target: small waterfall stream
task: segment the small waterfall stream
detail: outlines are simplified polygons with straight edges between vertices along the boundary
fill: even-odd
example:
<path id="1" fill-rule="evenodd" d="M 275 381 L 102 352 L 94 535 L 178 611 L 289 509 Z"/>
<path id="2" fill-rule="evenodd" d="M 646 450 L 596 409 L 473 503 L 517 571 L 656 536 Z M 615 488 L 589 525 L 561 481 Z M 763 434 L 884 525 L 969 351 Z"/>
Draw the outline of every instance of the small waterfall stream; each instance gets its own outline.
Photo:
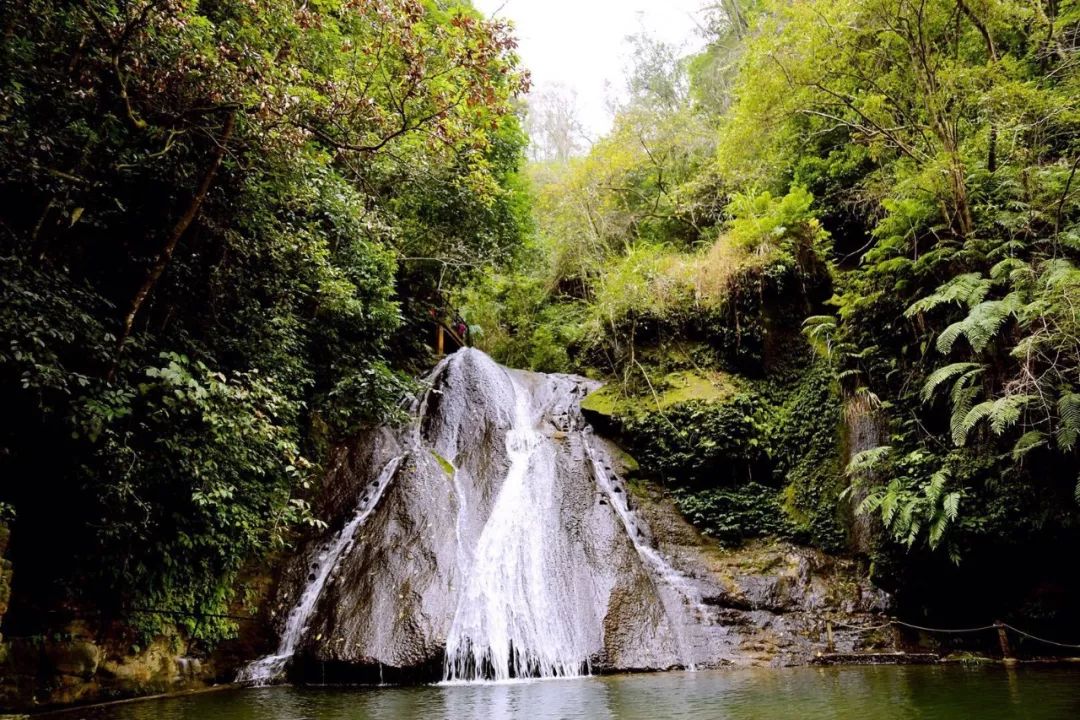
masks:
<path id="1" fill-rule="evenodd" d="M 310 618 L 328 580 L 341 557 L 352 543 L 356 533 L 377 505 L 380 498 L 396 472 L 404 456 L 396 456 L 385 465 L 378 478 L 374 490 L 362 498 L 354 516 L 331 541 L 329 545 L 319 554 L 316 566 L 299 600 L 290 612 L 276 651 L 253 662 L 242 669 L 235 680 L 245 684 L 264 685 L 274 681 L 282 675 L 304 635 Z"/>
<path id="2" fill-rule="evenodd" d="M 626 492 L 615 492 L 613 477 L 592 446 L 591 437 L 587 437 L 585 447 L 598 484 L 608 497 L 637 553 L 652 572 L 652 578 L 662 586 L 659 594 L 672 625 L 679 647 L 680 655 L 688 670 L 696 670 L 695 652 L 682 631 L 683 625 L 687 624 L 685 614 L 688 608 L 692 608 L 700 618 L 708 613 L 700 593 L 687 577 L 674 568 L 657 550 L 645 541 L 646 531 L 643 522 L 630 508 Z M 591 428 L 584 432 L 591 436 Z"/>

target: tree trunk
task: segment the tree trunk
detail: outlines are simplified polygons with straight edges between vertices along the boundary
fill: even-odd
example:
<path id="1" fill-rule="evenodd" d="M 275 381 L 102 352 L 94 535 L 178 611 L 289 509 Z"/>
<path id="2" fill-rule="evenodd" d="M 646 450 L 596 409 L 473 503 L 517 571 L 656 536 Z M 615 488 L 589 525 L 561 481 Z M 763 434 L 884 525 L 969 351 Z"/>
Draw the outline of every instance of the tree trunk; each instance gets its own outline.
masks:
<path id="1" fill-rule="evenodd" d="M 196 217 L 212 186 L 225 154 L 227 145 L 235 128 L 236 111 L 232 110 L 227 116 L 212 161 L 187 208 L 170 233 L 158 254 L 146 277 L 134 295 L 124 319 L 113 364 L 107 376 L 111 380 L 116 370 L 125 345 L 132 333 L 135 322 L 141 309 L 170 262 L 179 241 Z"/>

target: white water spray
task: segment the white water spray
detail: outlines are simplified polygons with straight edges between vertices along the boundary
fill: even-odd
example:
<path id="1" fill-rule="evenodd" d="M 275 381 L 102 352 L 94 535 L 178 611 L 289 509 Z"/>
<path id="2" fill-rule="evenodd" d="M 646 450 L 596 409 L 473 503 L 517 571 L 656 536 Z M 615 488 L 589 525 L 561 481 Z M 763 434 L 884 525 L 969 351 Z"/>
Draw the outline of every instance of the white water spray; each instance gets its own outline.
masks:
<path id="1" fill-rule="evenodd" d="M 236 681 L 243 684 L 264 685 L 274 681 L 282 675 L 306 632 L 309 620 L 328 580 L 342 555 L 351 545 L 357 531 L 372 512 L 401 463 L 403 455 L 390 460 L 384 467 L 376 481 L 376 488 L 362 499 L 354 516 L 333 539 L 327 548 L 320 553 L 313 575 L 297 603 L 290 612 L 276 651 L 247 665 L 239 672 Z"/>
<path id="2" fill-rule="evenodd" d="M 687 577 L 672 566 L 655 548 L 643 541 L 640 520 L 630 508 L 626 492 L 616 493 L 608 469 L 604 467 L 591 443 L 590 430 L 586 430 L 585 446 L 598 484 L 607 497 L 610 504 L 614 509 L 636 551 L 650 571 L 653 579 L 667 590 L 658 593 L 678 644 L 682 661 L 687 670 L 695 670 L 695 658 L 683 631 L 687 607 L 693 608 L 700 617 L 707 615 L 708 611 L 698 590 Z"/>
<path id="3" fill-rule="evenodd" d="M 561 531 L 555 494 L 555 468 L 551 451 L 536 428 L 528 392 L 511 378 L 514 390 L 513 422 L 506 435 L 505 444 L 510 465 L 472 557 L 447 639 L 443 681 L 452 682 L 538 677 L 567 677 L 581 674 L 588 666 L 588 654 L 570 590 L 562 586 L 557 549 Z"/>

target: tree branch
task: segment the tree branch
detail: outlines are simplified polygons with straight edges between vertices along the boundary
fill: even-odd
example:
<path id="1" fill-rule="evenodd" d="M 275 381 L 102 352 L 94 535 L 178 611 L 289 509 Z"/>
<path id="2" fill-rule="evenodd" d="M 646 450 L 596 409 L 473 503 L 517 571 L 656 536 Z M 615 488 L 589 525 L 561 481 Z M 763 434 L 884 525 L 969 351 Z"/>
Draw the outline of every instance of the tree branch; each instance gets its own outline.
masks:
<path id="1" fill-rule="evenodd" d="M 129 309 L 124 318 L 113 364 L 108 373 L 109 381 L 114 376 L 124 347 L 131 334 L 138 315 L 146 300 L 152 292 L 170 262 L 179 241 L 197 216 L 212 186 L 226 152 L 227 145 L 234 131 L 237 111 L 233 110 L 227 116 L 211 162 L 191 201 L 167 238 L 149 272 L 132 299 Z"/>

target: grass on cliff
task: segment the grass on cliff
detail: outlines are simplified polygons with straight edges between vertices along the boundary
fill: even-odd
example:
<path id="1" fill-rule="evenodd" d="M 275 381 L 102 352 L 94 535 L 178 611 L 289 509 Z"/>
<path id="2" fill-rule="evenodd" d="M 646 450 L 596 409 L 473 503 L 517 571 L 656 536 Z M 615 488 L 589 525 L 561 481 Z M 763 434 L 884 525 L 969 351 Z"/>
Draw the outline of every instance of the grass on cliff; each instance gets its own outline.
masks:
<path id="1" fill-rule="evenodd" d="M 636 415 L 665 409 L 691 401 L 718 402 L 731 397 L 739 388 L 731 374 L 715 370 L 683 370 L 669 373 L 656 380 L 651 380 L 653 393 L 646 386 L 643 393 L 630 393 L 622 386 L 616 383 L 606 385 L 586 396 L 581 403 L 581 409 L 608 417 Z"/>

